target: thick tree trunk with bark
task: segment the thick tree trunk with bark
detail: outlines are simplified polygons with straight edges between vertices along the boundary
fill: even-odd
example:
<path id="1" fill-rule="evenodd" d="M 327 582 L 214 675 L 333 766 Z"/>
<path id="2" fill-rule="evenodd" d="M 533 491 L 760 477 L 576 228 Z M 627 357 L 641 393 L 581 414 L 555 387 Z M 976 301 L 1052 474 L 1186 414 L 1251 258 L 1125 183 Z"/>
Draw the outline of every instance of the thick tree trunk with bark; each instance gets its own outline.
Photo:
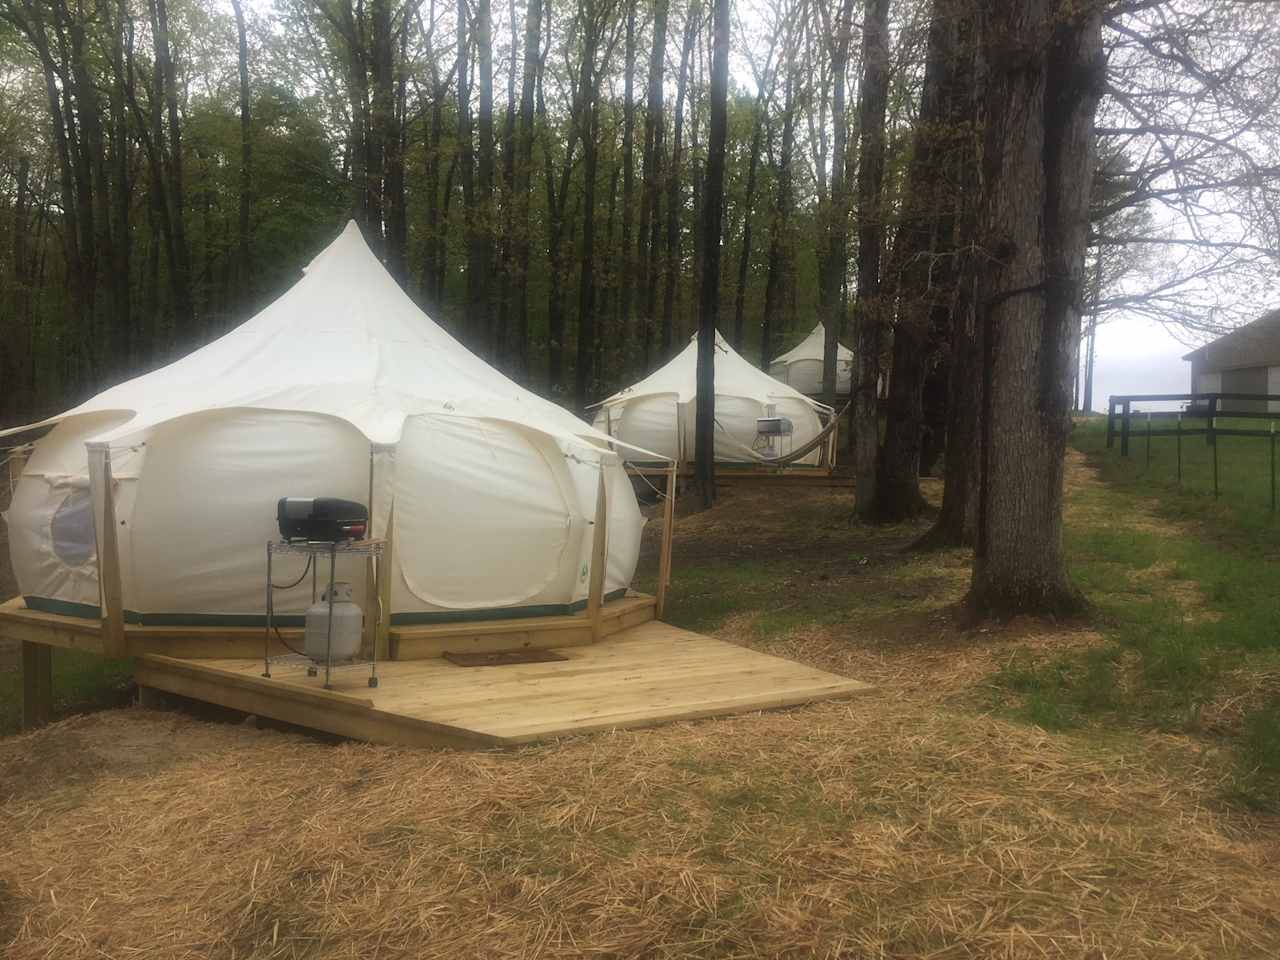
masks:
<path id="1" fill-rule="evenodd" d="M 898 317 L 894 332 L 886 412 L 885 436 L 879 463 L 875 515 L 882 522 L 899 522 L 923 512 L 927 505 L 919 486 L 925 422 L 925 388 L 942 338 L 946 336 L 954 293 L 956 252 L 953 248 L 954 206 L 960 184 L 953 179 L 955 142 L 964 145 L 965 135 L 961 125 L 967 92 L 954 90 L 957 14 L 952 0 L 935 0 L 931 16 L 925 77 L 892 264 L 898 275 Z"/>
<path id="2" fill-rule="evenodd" d="M 859 131 L 860 141 L 857 185 L 858 231 L 855 369 L 853 373 L 851 422 L 857 517 L 865 522 L 875 518 L 879 426 L 878 388 L 884 307 L 881 286 L 881 264 L 884 242 L 884 225 L 880 208 L 885 162 L 885 122 L 889 79 L 888 22 L 889 0 L 866 0 L 863 28 L 863 76 L 859 108 Z"/>
<path id="3" fill-rule="evenodd" d="M 985 103 L 983 262 L 979 275 L 979 320 L 985 325 L 982 469 L 977 548 L 969 603 L 978 614 L 1069 613 L 1079 609 L 1083 600 L 1066 575 L 1062 544 L 1063 468 L 1070 418 L 1073 361 L 1079 329 L 1089 199 L 1095 159 L 1094 114 L 1104 84 L 1100 3 L 1086 3 L 1066 11 L 1051 0 L 1000 0 L 989 5 L 983 37 L 989 73 Z"/>
<path id="4" fill-rule="evenodd" d="M 696 459 L 697 480 L 703 508 L 712 506 L 715 499 L 715 373 L 716 334 L 719 317 L 719 288 L 727 123 L 727 101 L 729 45 L 729 0 L 714 0 L 712 17 L 713 43 L 710 94 L 710 122 L 702 229 L 705 269 L 701 282 L 697 358 Z"/>
<path id="5" fill-rule="evenodd" d="M 597 336 L 595 309 L 595 224 L 596 182 L 598 170 L 598 145 L 597 114 L 599 92 L 595 66 L 600 31 L 603 27 L 592 0 L 584 0 L 579 10 L 583 29 L 582 59 L 578 89 L 581 107 L 578 123 L 583 144 L 583 172 L 581 269 L 579 277 L 578 330 L 574 380 L 576 409 L 581 410 L 587 405 L 593 377 L 593 364 Z"/>

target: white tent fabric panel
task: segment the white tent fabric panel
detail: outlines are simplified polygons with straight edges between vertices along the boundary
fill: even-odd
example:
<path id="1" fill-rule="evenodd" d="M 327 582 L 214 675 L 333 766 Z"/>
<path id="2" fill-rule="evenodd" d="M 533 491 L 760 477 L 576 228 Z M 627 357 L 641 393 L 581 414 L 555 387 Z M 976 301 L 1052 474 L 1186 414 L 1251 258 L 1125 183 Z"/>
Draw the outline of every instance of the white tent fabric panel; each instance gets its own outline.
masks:
<path id="1" fill-rule="evenodd" d="M 823 429 L 819 412 L 828 408 L 757 369 L 737 353 L 717 333 L 715 365 L 716 410 L 716 459 L 725 462 L 760 462 L 769 454 L 752 454 L 757 438 L 757 418 L 780 415 L 792 421 L 794 431 L 789 441 L 775 442 L 773 457 L 812 441 Z M 601 404 L 593 424 L 628 445 L 691 461 L 695 458 L 696 382 L 697 338 L 667 364 L 634 385 L 616 393 Z M 804 465 L 817 465 L 822 454 L 817 449 L 798 462 Z M 642 460 L 646 457 L 625 452 L 630 459 Z"/>
<path id="2" fill-rule="evenodd" d="M 265 544 L 277 536 L 276 502 L 283 496 L 336 496 L 364 503 L 368 500 L 370 443 L 349 424 L 327 416 L 240 409 L 188 417 L 154 428 L 147 442 L 147 457 L 131 512 L 122 513 L 121 556 L 127 609 L 141 614 L 239 616 L 261 615 L 264 609 Z M 302 613 L 311 601 L 311 578 L 308 574 L 294 589 L 275 591 L 274 608 L 281 614 Z M 339 562 L 337 579 L 348 580 L 362 606 L 365 577 L 363 560 L 348 558 Z M 280 557 L 272 574 L 276 584 L 293 583 L 303 571 L 303 557 Z M 328 575 L 327 560 L 318 568 L 322 582 Z"/>
<path id="3" fill-rule="evenodd" d="M 96 414 L 59 424 L 36 445 L 24 468 L 6 515 L 12 565 L 22 595 L 56 597 L 70 604 L 97 607 L 100 602 L 95 528 L 89 486 L 87 456 L 84 444 L 86 437 L 123 422 L 125 414 Z M 131 451 L 122 451 L 120 469 L 123 479 L 135 476 L 141 458 Z"/>
<path id="4" fill-rule="evenodd" d="M 770 364 L 770 374 L 806 395 L 815 396 L 823 394 L 823 368 L 825 352 L 825 326 L 820 322 L 797 346 L 775 358 Z M 851 391 L 852 371 L 854 360 L 853 351 L 841 344 L 837 344 L 837 368 L 836 393 L 847 396 Z"/>
<path id="5" fill-rule="evenodd" d="M 549 595 L 564 602 L 571 587 L 575 554 L 569 546 L 585 525 L 565 494 L 573 492 L 561 455 L 550 438 L 528 435 L 508 424 L 441 417 L 416 417 L 408 419 L 398 450 L 394 488 L 396 553 L 400 578 L 420 609 L 475 609 L 524 605 Z"/>

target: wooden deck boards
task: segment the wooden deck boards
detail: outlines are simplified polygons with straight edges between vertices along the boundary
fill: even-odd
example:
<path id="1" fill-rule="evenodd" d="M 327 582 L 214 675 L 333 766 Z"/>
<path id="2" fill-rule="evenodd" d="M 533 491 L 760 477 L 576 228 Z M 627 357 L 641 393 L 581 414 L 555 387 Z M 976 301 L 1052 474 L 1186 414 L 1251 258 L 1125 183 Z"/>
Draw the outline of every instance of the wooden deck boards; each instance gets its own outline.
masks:
<path id="1" fill-rule="evenodd" d="M 150 655 L 140 658 L 139 683 L 346 736 L 391 743 L 464 746 L 507 745 L 582 733 L 788 706 L 865 692 L 869 685 L 653 621 L 625 629 L 599 644 L 564 648 L 567 661 L 485 667 L 460 667 L 439 658 L 393 661 L 379 665 L 380 687 L 369 689 L 366 671 L 355 669 L 336 672 L 333 692 L 323 690 L 319 678 L 307 678 L 303 666 L 274 667 L 272 680 L 261 678 L 262 662 L 247 660 L 182 661 Z"/>

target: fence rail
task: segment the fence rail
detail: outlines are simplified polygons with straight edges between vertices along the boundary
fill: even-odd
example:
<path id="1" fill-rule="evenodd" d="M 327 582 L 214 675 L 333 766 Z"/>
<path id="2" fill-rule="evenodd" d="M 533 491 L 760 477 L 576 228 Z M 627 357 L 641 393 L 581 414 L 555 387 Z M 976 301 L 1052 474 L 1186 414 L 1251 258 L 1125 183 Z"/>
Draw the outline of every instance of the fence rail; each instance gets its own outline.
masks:
<path id="1" fill-rule="evenodd" d="M 1128 457 L 1134 415 L 1139 416 L 1144 424 L 1146 466 L 1151 464 L 1151 439 L 1159 437 L 1177 437 L 1177 480 L 1181 485 L 1183 477 L 1182 438 L 1203 436 L 1212 452 L 1213 495 L 1216 499 L 1220 493 L 1217 437 L 1250 437 L 1270 440 L 1270 505 L 1273 512 L 1277 509 L 1277 422 L 1280 418 L 1280 410 L 1250 411 L 1221 410 L 1221 401 L 1261 402 L 1269 406 L 1273 402 L 1280 403 L 1280 394 L 1210 393 L 1113 395 L 1109 397 L 1106 432 L 1106 448 L 1113 448 L 1118 434 L 1120 441 L 1120 456 Z M 1132 405 L 1137 402 L 1184 402 L 1197 405 L 1195 410 L 1164 411 L 1133 411 Z M 1231 420 L 1269 420 L 1268 430 L 1218 426 L 1219 418 Z M 1153 428 L 1152 423 L 1158 421 L 1174 421 L 1174 428 Z M 1204 422 L 1204 426 L 1183 426 L 1187 420 Z"/>

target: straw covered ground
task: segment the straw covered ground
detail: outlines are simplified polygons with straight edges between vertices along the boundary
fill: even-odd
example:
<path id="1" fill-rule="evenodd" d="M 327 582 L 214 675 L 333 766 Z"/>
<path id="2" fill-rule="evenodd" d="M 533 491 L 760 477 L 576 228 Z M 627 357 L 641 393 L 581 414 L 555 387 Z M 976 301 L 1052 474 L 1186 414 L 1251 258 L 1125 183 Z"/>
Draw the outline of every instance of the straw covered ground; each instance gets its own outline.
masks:
<path id="1" fill-rule="evenodd" d="M 1133 725 L 1050 732 L 991 705 L 990 682 L 1012 655 L 1094 647 L 1105 640 L 1094 627 L 1017 623 L 970 632 L 959 627 L 953 606 L 965 586 L 964 555 L 901 553 L 914 528 L 870 532 L 849 526 L 844 493 L 767 494 L 735 491 L 713 512 L 680 521 L 673 620 L 873 682 L 874 695 L 791 710 L 582 738 L 503 753 L 424 752 L 342 743 L 169 712 L 126 709 L 75 717 L 0 745 L 0 950 L 7 958 L 170 957 L 848 957 L 1276 957 L 1280 947 L 1280 824 L 1223 798 L 1232 767 L 1211 739 Z"/>

